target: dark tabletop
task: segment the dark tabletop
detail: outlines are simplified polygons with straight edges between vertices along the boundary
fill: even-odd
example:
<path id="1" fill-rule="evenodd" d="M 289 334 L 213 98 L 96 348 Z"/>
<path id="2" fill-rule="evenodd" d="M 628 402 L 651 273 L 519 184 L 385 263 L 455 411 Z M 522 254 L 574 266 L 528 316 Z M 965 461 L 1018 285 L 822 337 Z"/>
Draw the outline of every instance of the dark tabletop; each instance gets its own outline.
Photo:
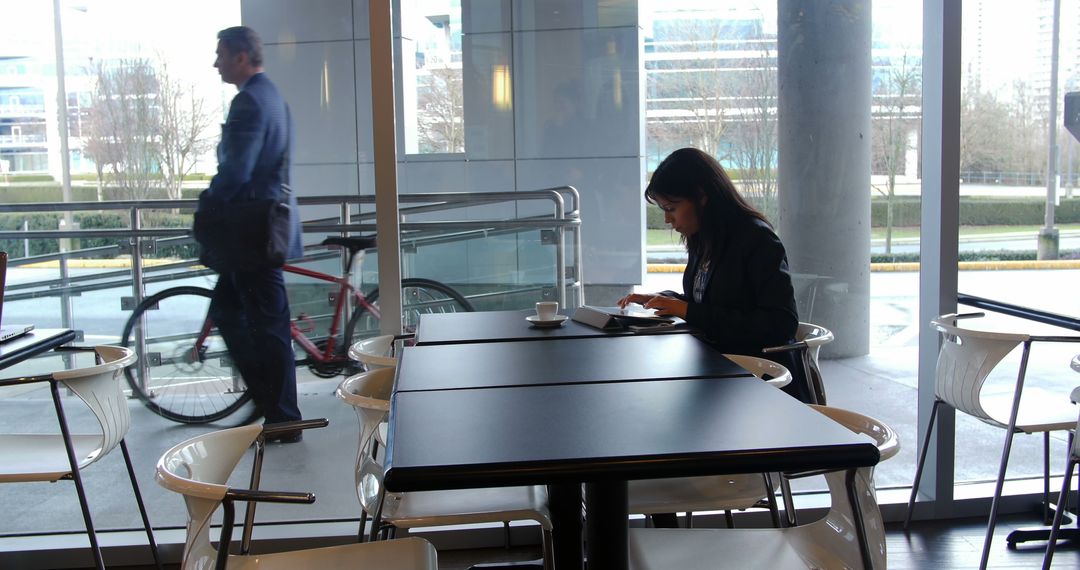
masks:
<path id="1" fill-rule="evenodd" d="M 535 310 L 452 313 L 435 313 L 422 315 L 416 333 L 416 345 L 488 342 L 514 340 L 542 340 L 566 338 L 579 338 L 632 335 L 637 333 L 626 329 L 604 330 L 579 323 L 568 318 L 558 327 L 537 327 L 527 321 L 526 317 L 535 315 Z M 660 333 L 689 332 L 688 328 L 685 325 L 656 331 Z M 560 311 L 565 316 L 568 311 Z"/>
<path id="2" fill-rule="evenodd" d="M 74 340 L 76 336 L 74 331 L 69 329 L 35 329 L 28 333 L 0 344 L 0 369 L 6 368 L 32 357 L 50 350 Z"/>
<path id="3" fill-rule="evenodd" d="M 717 350 L 690 334 L 642 335 L 551 340 L 544 342 L 519 341 L 406 347 L 402 350 L 398 366 L 396 391 L 457 389 L 664 379 L 744 376 L 749 373 L 726 358 Z"/>
<path id="4" fill-rule="evenodd" d="M 385 482 L 389 490 L 402 491 L 690 476 L 707 474 L 838 468 L 874 465 L 878 460 L 878 450 L 869 438 L 854 433 L 755 377 L 558 385 L 467 390 L 396 392 L 393 400 Z"/>

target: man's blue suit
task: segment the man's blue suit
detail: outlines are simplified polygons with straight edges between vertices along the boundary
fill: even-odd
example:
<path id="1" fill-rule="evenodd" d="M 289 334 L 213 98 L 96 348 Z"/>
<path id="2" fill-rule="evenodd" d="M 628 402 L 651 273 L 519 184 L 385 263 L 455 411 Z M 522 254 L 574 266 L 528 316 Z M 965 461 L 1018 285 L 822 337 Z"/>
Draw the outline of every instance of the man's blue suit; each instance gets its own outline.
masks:
<path id="1" fill-rule="evenodd" d="M 297 403 L 294 354 L 290 334 L 290 312 L 281 268 L 246 272 L 222 272 L 214 291 L 210 311 L 245 382 L 269 423 L 302 419 Z M 291 144 L 291 120 L 286 102 L 274 85 L 263 73 L 257 73 L 244 83 L 232 101 L 217 152 L 219 164 L 217 173 L 200 199 L 200 205 L 280 196 L 281 186 L 288 171 L 288 157 Z M 292 232 L 289 257 L 302 255 L 299 215 L 295 196 L 290 195 Z"/>

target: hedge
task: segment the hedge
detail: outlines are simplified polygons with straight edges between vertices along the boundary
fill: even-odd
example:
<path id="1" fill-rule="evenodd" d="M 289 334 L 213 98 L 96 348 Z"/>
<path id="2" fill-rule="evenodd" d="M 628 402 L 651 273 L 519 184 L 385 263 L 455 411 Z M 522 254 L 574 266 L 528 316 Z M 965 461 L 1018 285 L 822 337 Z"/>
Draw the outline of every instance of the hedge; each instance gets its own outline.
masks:
<path id="1" fill-rule="evenodd" d="M 1044 223 L 1045 209 L 1045 198 L 1005 198 L 961 197 L 959 208 L 960 226 L 1007 225 L 1040 225 Z M 894 197 L 893 208 L 893 227 L 918 227 L 921 223 L 921 203 L 918 197 Z M 1080 198 L 1062 199 L 1055 209 L 1055 221 L 1060 224 L 1073 223 L 1080 223 Z M 884 198 L 874 197 L 871 201 L 871 226 L 877 228 L 886 226 L 887 203 Z M 663 213 L 657 206 L 649 204 L 647 208 L 647 229 L 663 229 L 667 228 L 663 218 Z"/>
<path id="2" fill-rule="evenodd" d="M 1030 261 L 1037 260 L 1037 252 L 1033 251 L 999 250 L 986 250 L 984 251 L 964 251 L 958 252 L 958 261 L 964 262 L 973 261 Z M 889 254 L 871 254 L 871 263 L 907 263 L 920 261 L 920 254 L 916 252 L 911 253 Z M 1080 250 L 1072 249 L 1068 250 L 1060 250 L 1058 259 L 1067 260 L 1080 259 Z"/>
<path id="3" fill-rule="evenodd" d="M 1004 225 L 1040 225 L 1044 223 L 1045 209 L 1045 199 L 1036 197 L 1028 198 L 1005 198 L 961 197 L 959 207 L 959 223 L 963 226 Z M 894 199 L 893 220 L 894 227 L 916 226 L 920 225 L 920 203 L 917 197 L 903 197 Z M 1080 223 L 1080 198 L 1062 199 L 1055 209 L 1055 221 L 1060 224 L 1069 223 Z M 884 198 L 874 198 L 871 205 L 872 227 L 885 227 L 887 203 Z"/>
<path id="4" fill-rule="evenodd" d="M 0 203 L 9 203 L 63 202 L 62 191 L 60 184 L 46 184 L 31 186 L 16 186 L 0 187 Z M 97 202 L 97 191 L 96 187 L 76 186 L 72 188 L 72 200 L 77 201 Z M 106 200 L 123 200 L 127 198 L 119 188 L 111 187 L 104 187 L 102 197 Z M 182 188 L 181 197 L 185 199 L 195 199 L 203 188 Z M 149 190 L 147 199 L 168 199 L 165 189 L 156 188 Z"/>
<path id="5" fill-rule="evenodd" d="M 0 231 L 21 231 L 25 222 L 30 230 L 57 230 L 63 213 L 8 213 L 0 214 Z M 127 213 L 119 211 L 103 211 L 101 212 L 76 212 L 72 217 L 81 230 L 129 228 Z M 143 212 L 142 222 L 143 228 L 187 228 L 191 226 L 191 212 L 180 214 L 168 212 Z M 29 255 L 34 256 L 59 252 L 59 239 L 30 239 L 29 244 Z M 73 248 L 88 248 L 114 246 L 126 241 L 126 238 L 79 238 L 73 240 Z M 195 256 L 194 243 L 185 245 L 165 247 L 158 250 L 156 257 L 179 258 L 191 258 Z M 9 252 L 13 258 L 23 256 L 25 249 L 25 240 L 15 239 L 0 240 L 0 250 Z"/>

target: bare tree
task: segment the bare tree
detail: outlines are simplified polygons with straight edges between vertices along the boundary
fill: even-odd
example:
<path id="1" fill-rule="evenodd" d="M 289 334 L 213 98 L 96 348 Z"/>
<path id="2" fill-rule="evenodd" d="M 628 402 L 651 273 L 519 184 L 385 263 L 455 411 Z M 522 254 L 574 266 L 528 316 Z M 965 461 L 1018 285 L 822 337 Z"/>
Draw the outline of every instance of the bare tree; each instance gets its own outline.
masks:
<path id="1" fill-rule="evenodd" d="M 118 188 L 123 199 L 145 199 L 150 197 L 157 167 L 157 136 L 159 116 L 157 104 L 158 83 L 153 65 L 148 59 L 119 60 L 116 65 L 107 66 L 99 62 L 96 69 L 97 80 L 94 97 L 90 112 L 92 119 L 89 126 L 93 132 L 88 133 L 88 140 L 93 141 L 94 146 L 83 147 L 92 160 L 107 163 L 111 170 L 110 183 Z"/>
<path id="2" fill-rule="evenodd" d="M 418 94 L 418 121 L 419 141 L 425 152 L 464 152 L 463 90 L 462 85 L 462 71 L 451 67 L 431 68 L 425 88 Z"/>
<path id="3" fill-rule="evenodd" d="M 726 81 L 728 77 L 723 68 L 721 43 L 725 38 L 727 29 L 723 21 L 716 19 L 687 19 L 672 23 L 668 34 L 673 40 L 669 50 L 679 55 L 668 59 L 660 58 L 647 77 L 653 99 L 671 111 L 669 123 L 679 124 L 694 146 L 717 157 L 725 157 L 726 149 L 723 139 L 728 126 L 728 111 L 734 100 Z"/>
<path id="4" fill-rule="evenodd" d="M 110 66 L 100 62 L 95 66 L 96 83 L 93 100 L 88 111 L 83 137 L 83 151 L 95 162 L 100 188 L 106 183 L 118 190 L 120 199 L 147 199 L 155 196 L 163 185 L 168 198 L 180 198 L 183 179 L 189 174 L 198 156 L 210 147 L 205 133 L 213 122 L 203 100 L 195 95 L 193 87 L 184 85 L 168 73 L 166 65 L 155 66 L 150 59 L 142 59 L 121 60 Z"/>
<path id="5" fill-rule="evenodd" d="M 1010 131 L 1013 135 L 1005 142 L 1009 143 L 1009 169 L 1024 172 L 1045 172 L 1047 165 L 1046 159 L 1048 152 L 1046 137 L 1048 115 L 1047 102 L 1036 96 L 1025 82 L 1018 80 L 1013 82 L 1013 105 L 1010 116 Z"/>
<path id="6" fill-rule="evenodd" d="M 159 121 L 157 133 L 158 158 L 167 194 L 170 199 L 180 199 L 183 180 L 191 171 L 200 155 L 209 149 L 212 143 L 206 135 L 213 122 L 204 100 L 196 94 L 194 86 L 190 84 L 185 85 L 169 72 L 167 65 L 161 57 L 162 62 L 157 71 L 158 85 Z"/>
<path id="7" fill-rule="evenodd" d="M 760 58 L 745 65 L 736 89 L 739 103 L 738 114 L 738 125 L 730 137 L 730 157 L 733 164 L 738 168 L 740 189 L 744 195 L 772 220 L 776 220 L 778 213 L 775 167 L 777 152 L 777 82 L 776 70 L 773 63 L 774 55 L 769 46 L 772 40 L 760 35 L 755 39 L 759 47 Z"/>
<path id="8" fill-rule="evenodd" d="M 902 56 L 899 66 L 891 66 L 885 81 L 880 84 L 877 95 L 878 119 L 873 133 L 875 154 L 886 172 L 886 187 L 883 193 L 886 199 L 886 221 L 885 254 L 891 253 L 894 213 L 896 176 L 905 170 L 907 154 L 911 147 L 909 135 L 917 128 L 918 115 L 921 93 L 921 66 L 910 60 L 906 51 Z"/>
<path id="9" fill-rule="evenodd" d="M 967 81 L 961 95 L 961 109 L 960 166 L 962 172 L 995 171 L 1007 160 L 1006 140 L 1009 136 L 1009 109 L 992 94 L 982 90 L 977 82 Z"/>
<path id="10" fill-rule="evenodd" d="M 111 169 L 119 160 L 119 151 L 110 131 L 109 120 L 109 105 L 97 102 L 101 93 L 100 88 L 95 91 L 94 103 L 88 107 L 83 123 L 82 136 L 82 145 L 84 154 L 94 162 L 97 186 L 97 200 L 102 201 L 104 197 L 103 192 L 105 180 L 105 169 Z"/>

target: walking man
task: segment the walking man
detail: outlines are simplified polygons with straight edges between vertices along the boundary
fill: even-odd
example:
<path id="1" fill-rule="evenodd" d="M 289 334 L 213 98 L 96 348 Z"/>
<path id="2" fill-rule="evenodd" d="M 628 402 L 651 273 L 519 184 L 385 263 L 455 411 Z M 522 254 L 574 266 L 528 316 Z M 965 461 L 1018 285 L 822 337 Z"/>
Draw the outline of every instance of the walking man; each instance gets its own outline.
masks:
<path id="1" fill-rule="evenodd" d="M 280 198 L 283 183 L 287 183 L 291 142 L 291 120 L 287 104 L 275 86 L 263 72 L 262 43 L 252 28 L 237 26 L 219 31 L 215 63 L 223 82 L 237 86 L 239 92 L 232 100 L 217 151 L 218 169 L 209 186 L 200 198 L 200 206 L 272 197 Z M 209 312 L 224 338 L 234 362 L 268 423 L 302 419 L 297 402 L 295 362 L 290 333 L 290 313 L 281 268 L 250 271 L 222 271 L 214 291 Z M 292 212 L 289 257 L 303 254 L 296 197 L 290 195 L 289 202 Z M 287 443 L 301 441 L 301 431 L 279 435 L 275 440 Z"/>

